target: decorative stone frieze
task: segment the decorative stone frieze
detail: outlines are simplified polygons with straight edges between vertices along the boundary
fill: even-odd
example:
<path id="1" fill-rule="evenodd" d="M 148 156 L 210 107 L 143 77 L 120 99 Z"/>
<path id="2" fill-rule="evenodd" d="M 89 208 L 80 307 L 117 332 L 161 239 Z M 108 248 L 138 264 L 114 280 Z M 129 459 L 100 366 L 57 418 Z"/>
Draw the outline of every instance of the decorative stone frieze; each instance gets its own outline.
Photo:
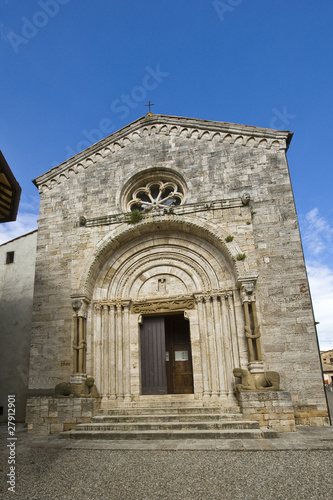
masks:
<path id="1" fill-rule="evenodd" d="M 241 198 L 237 198 L 235 199 L 230 199 L 213 201 L 209 203 L 188 203 L 184 205 L 169 207 L 157 207 L 147 215 L 143 214 L 143 217 L 145 217 L 149 220 L 166 215 L 172 214 L 178 216 L 217 210 L 226 210 L 243 206 L 245 204 Z M 86 228 L 98 226 L 119 224 L 122 223 L 128 223 L 130 220 L 130 213 L 118 213 L 114 214 L 106 215 L 90 219 L 86 219 L 84 216 L 80 216 L 78 221 L 73 225 L 79 227 Z"/>
<path id="2" fill-rule="evenodd" d="M 194 308 L 194 298 L 173 298 L 175 299 L 150 301 L 149 300 L 138 302 L 134 302 L 131 308 L 131 312 L 137 314 L 152 314 L 156 313 L 180 311 L 192 309 Z"/>

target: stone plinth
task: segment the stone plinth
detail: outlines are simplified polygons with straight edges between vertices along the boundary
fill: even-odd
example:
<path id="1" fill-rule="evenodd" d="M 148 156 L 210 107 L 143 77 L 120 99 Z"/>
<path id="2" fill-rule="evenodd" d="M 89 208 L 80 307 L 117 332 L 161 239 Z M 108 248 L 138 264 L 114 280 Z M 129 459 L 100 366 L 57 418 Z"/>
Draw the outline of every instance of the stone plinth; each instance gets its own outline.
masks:
<path id="1" fill-rule="evenodd" d="M 26 421 L 29 433 L 44 434 L 52 434 L 72 429 L 78 423 L 87 423 L 91 422 L 93 416 L 96 414 L 100 404 L 99 399 L 91 398 L 57 398 L 36 397 L 29 398 L 27 402 Z"/>
<path id="2" fill-rule="evenodd" d="M 259 422 L 260 426 L 270 427 L 278 432 L 290 432 L 296 430 L 293 404 L 292 403 L 290 392 L 280 391 L 251 391 L 247 392 L 242 392 L 238 393 L 238 401 L 245 420 L 254 420 Z"/>

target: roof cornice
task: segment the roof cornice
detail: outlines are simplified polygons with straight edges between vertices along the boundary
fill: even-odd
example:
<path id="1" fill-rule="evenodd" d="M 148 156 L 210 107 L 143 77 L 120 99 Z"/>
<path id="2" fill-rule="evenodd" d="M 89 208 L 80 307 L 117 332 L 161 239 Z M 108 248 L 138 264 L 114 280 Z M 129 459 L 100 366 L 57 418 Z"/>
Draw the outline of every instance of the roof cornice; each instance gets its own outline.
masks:
<path id="1" fill-rule="evenodd" d="M 182 117 L 163 115 L 147 114 L 91 146 L 33 180 L 34 184 L 42 191 L 43 184 L 48 190 L 52 187 L 51 182 L 58 184 L 61 176 L 65 178 L 71 169 L 76 173 L 78 167 L 86 168 L 97 161 L 98 157 L 103 157 L 125 147 L 127 141 L 132 142 L 132 135 L 142 135 L 139 131 L 167 135 L 182 135 L 189 138 L 193 137 L 206 140 L 215 140 L 232 144 L 278 150 L 287 150 L 293 134 L 290 132 L 237 124 Z"/>

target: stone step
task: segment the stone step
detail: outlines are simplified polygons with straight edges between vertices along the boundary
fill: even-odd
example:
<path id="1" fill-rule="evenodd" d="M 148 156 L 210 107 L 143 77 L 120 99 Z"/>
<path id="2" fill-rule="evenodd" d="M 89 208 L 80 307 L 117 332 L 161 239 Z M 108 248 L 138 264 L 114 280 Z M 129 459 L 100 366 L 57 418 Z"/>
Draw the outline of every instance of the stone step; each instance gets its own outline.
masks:
<path id="1" fill-rule="evenodd" d="M 240 420 L 241 416 L 232 414 L 228 415 L 210 414 L 165 414 L 164 415 L 158 414 L 148 415 L 150 414 L 136 414 L 100 415 L 92 418 L 92 423 L 124 423 L 167 422 L 197 422 L 220 421 L 231 421 Z"/>
<path id="2" fill-rule="evenodd" d="M 147 421 L 143 423 L 134 422 L 136 423 L 123 422 L 119 423 L 83 423 L 76 426 L 75 431 L 99 431 L 104 432 L 113 431 L 118 432 L 122 431 L 126 432 L 133 431 L 138 431 L 142 432 L 147 431 L 169 431 L 167 432 L 178 430 L 232 430 L 255 429 L 259 429 L 259 424 L 255 421 L 208 421 L 198 422 L 194 421 L 190 422 L 151 422 Z"/>
<path id="3" fill-rule="evenodd" d="M 220 407 L 178 407 L 171 408 L 173 407 L 153 407 L 149 408 L 145 407 L 141 408 L 136 407 L 132 408 L 104 408 L 98 410 L 98 416 L 137 415 L 161 415 L 165 414 L 167 415 L 171 415 L 210 414 L 221 415 L 222 411 Z M 232 419 L 236 415 L 240 417 L 241 413 L 233 408 L 228 411 L 228 409 L 223 408 L 223 415 L 225 416 L 230 415 Z"/>
<path id="4" fill-rule="evenodd" d="M 59 438 L 81 439 L 118 440 L 163 440 L 206 439 L 260 439 L 264 437 L 263 431 L 259 428 L 255 429 L 220 429 L 180 430 L 147 430 L 142 432 L 138 431 L 93 431 L 75 430 L 60 433 Z M 269 436 L 265 435 L 265 437 L 275 437 L 273 436 Z"/>

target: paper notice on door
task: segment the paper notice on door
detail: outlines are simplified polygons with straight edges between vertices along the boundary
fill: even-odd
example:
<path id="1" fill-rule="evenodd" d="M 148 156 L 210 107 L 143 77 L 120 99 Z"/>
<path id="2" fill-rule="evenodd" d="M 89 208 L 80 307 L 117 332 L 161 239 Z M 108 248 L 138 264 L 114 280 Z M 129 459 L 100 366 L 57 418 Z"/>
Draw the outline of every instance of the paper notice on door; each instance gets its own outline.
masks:
<path id="1" fill-rule="evenodd" d="M 166 361 L 169 361 L 169 353 L 167 350 L 166 355 Z"/>
<path id="2" fill-rule="evenodd" d="M 188 361 L 188 351 L 175 351 L 175 361 Z"/>

